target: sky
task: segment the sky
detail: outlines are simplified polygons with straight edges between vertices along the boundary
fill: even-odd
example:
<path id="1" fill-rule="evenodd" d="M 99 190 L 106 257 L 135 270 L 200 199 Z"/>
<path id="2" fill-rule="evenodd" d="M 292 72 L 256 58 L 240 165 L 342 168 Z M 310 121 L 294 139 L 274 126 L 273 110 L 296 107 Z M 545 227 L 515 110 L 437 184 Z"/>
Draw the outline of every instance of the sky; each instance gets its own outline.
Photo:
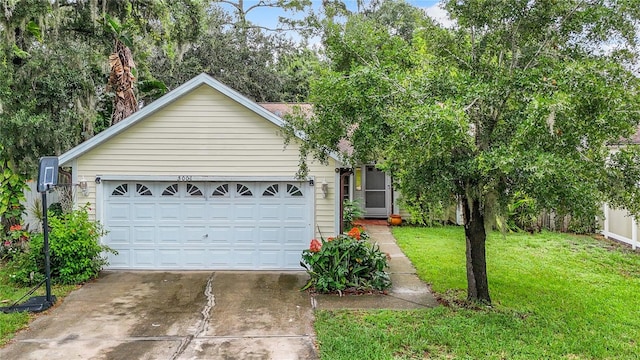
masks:
<path id="1" fill-rule="evenodd" d="M 278 8 L 260 7 L 248 13 L 247 19 L 256 24 L 270 28 L 276 28 L 279 16 L 292 17 L 300 18 L 304 16 L 303 12 L 295 15 L 295 16 Z M 439 0 L 404 0 L 408 3 L 416 7 L 424 9 L 427 14 L 438 21 L 443 23 L 447 21 L 446 12 L 439 7 Z M 345 2 L 349 10 L 355 11 L 357 8 L 357 2 L 354 0 L 348 0 L 343 2 Z M 244 0 L 244 7 L 246 9 L 260 2 L 260 0 Z M 313 6 L 314 10 L 318 10 L 320 8 L 322 1 L 318 0 L 313 0 Z M 225 9 L 229 10 L 233 9 L 228 5 L 222 5 Z"/>

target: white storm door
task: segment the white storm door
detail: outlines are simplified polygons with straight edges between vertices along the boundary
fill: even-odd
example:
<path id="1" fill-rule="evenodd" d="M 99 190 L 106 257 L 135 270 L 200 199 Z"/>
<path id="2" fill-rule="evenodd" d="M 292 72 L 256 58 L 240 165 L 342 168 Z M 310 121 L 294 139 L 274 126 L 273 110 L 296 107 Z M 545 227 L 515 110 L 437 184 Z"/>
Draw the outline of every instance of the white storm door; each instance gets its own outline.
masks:
<path id="1" fill-rule="evenodd" d="M 390 194 L 391 190 L 390 181 L 390 177 L 382 171 L 378 169 L 373 165 L 366 165 L 364 171 L 364 208 L 366 217 L 375 218 L 386 218 L 390 213 Z"/>

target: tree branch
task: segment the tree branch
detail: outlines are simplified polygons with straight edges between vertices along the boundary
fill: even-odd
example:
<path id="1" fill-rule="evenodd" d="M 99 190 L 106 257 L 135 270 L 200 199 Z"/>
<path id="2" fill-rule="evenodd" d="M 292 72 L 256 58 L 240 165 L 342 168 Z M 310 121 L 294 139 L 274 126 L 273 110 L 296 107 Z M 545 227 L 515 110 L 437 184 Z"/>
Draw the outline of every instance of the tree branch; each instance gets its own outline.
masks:
<path id="1" fill-rule="evenodd" d="M 256 25 L 252 23 L 246 23 L 246 25 L 242 27 L 245 29 L 261 29 L 267 31 L 273 32 L 290 31 L 294 31 L 305 30 L 308 28 L 302 27 L 288 27 L 290 28 L 281 27 L 271 28 L 259 25 Z M 231 22 L 230 22 L 226 22 L 221 25 L 232 25 L 236 26 L 239 24 Z"/>
<path id="2" fill-rule="evenodd" d="M 446 48 L 447 47 L 443 48 L 448 54 L 460 62 L 460 63 L 465 65 L 470 71 L 472 68 L 472 66 L 468 62 L 456 55 L 448 49 Z M 473 49 L 473 44 L 472 47 Z M 472 57 L 473 59 L 473 54 Z"/>
<path id="3" fill-rule="evenodd" d="M 261 7 L 265 7 L 276 8 L 280 7 L 278 4 L 274 3 L 266 3 L 265 1 L 261 0 L 256 4 L 249 7 L 245 12 L 245 14 L 246 14 L 255 9 Z"/>
<path id="4" fill-rule="evenodd" d="M 475 104 L 475 103 L 480 100 L 479 99 L 477 96 L 470 104 L 465 107 L 464 107 L 463 111 L 466 112 L 470 110 Z"/>
<path id="5" fill-rule="evenodd" d="M 228 0 L 216 0 L 216 2 L 225 3 L 230 5 L 237 9 L 237 10 L 242 12 L 243 10 L 238 3 L 233 2 Z"/>

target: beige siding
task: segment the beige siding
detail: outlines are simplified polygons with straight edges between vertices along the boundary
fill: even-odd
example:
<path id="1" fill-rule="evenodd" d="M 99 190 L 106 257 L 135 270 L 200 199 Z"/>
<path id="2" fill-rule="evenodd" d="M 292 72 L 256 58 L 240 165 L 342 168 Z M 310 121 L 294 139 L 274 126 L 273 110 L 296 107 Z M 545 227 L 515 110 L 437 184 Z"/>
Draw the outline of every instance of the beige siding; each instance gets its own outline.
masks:
<path id="1" fill-rule="evenodd" d="M 400 210 L 399 213 L 399 214 L 402 218 L 404 222 L 405 221 L 409 222 L 411 217 L 411 214 L 405 209 L 399 206 L 398 206 Z"/>
<path id="2" fill-rule="evenodd" d="M 208 86 L 203 86 L 175 101 L 163 109 L 140 121 L 135 125 L 78 158 L 77 163 L 77 179 L 84 177 L 89 180 L 89 195 L 84 197 L 81 193 L 76 200 L 80 203 L 90 202 L 95 205 L 95 175 L 113 175 L 176 176 L 181 175 L 204 176 L 275 177 L 294 177 L 298 169 L 299 158 L 298 147 L 295 143 L 284 148 L 280 128 Z M 324 199 L 319 185 L 315 186 L 315 201 L 316 223 L 324 234 L 334 234 L 335 209 L 334 204 L 335 184 L 334 161 L 330 160 L 329 166 L 310 164 L 310 176 L 314 176 L 318 185 L 324 180 L 329 184 L 329 195 Z"/>

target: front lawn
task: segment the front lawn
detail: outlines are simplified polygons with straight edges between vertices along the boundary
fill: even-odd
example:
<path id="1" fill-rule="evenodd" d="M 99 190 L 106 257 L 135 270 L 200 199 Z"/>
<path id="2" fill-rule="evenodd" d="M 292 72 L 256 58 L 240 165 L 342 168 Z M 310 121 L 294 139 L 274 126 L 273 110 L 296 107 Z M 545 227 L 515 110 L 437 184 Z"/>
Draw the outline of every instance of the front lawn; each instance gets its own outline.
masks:
<path id="1" fill-rule="evenodd" d="M 315 323 L 322 359 L 412 359 L 435 358 L 460 359 L 638 359 L 640 355 L 640 254 L 618 245 L 584 236 L 575 236 L 545 232 L 537 235 L 490 233 L 487 244 L 489 282 L 493 308 L 469 309 L 459 305 L 465 297 L 466 282 L 464 233 L 461 227 L 422 228 L 394 227 L 394 235 L 401 247 L 416 267 L 421 278 L 432 285 L 433 290 L 451 305 L 433 309 L 410 311 L 319 311 Z"/>
<path id="2" fill-rule="evenodd" d="M 37 315 L 26 313 L 27 312 L 6 314 L 0 312 L 0 347 L 6 344 L 14 335 L 17 331 L 26 327 L 31 319 Z M 18 300 L 31 289 L 27 287 L 22 287 L 12 284 L 9 280 L 8 275 L 0 261 L 0 307 L 6 307 L 11 305 Z M 71 291 L 77 287 L 76 285 L 56 285 L 52 287 L 52 293 L 58 298 L 58 302 Z M 32 296 L 45 295 L 45 285 L 43 284 L 41 288 L 36 291 Z M 27 296 L 24 301 L 31 296 Z"/>

